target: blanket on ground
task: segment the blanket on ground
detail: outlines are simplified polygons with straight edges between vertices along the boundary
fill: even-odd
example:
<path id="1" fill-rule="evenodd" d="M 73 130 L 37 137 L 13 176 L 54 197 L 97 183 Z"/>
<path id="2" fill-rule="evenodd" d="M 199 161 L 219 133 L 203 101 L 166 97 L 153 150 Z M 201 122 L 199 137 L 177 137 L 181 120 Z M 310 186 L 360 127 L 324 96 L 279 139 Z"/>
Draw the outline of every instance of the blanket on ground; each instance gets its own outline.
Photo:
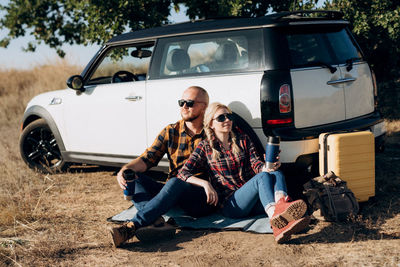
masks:
<path id="1" fill-rule="evenodd" d="M 238 230 L 257 233 L 272 233 L 272 231 L 269 220 L 265 215 L 236 219 L 225 217 L 219 213 L 215 213 L 201 218 L 196 218 L 185 215 L 181 210 L 176 208 L 170 211 L 162 217 L 166 220 L 172 217 L 179 227 L 193 229 L 209 229 L 232 230 Z M 137 211 L 133 204 L 131 207 L 107 219 L 108 221 L 115 222 L 123 222 L 133 218 Z"/>

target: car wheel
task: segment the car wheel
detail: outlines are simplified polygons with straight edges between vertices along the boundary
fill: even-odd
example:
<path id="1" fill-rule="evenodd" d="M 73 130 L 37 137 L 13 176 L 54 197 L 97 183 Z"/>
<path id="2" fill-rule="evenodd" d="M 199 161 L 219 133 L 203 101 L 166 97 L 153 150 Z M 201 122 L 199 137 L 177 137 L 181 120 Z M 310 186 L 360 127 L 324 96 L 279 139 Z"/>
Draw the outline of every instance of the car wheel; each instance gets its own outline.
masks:
<path id="1" fill-rule="evenodd" d="M 43 173 L 54 173 L 62 171 L 66 168 L 66 164 L 62 156 L 56 140 L 48 125 L 44 119 L 39 119 L 29 124 L 22 132 L 20 139 L 20 152 L 23 159 L 29 167 Z"/>

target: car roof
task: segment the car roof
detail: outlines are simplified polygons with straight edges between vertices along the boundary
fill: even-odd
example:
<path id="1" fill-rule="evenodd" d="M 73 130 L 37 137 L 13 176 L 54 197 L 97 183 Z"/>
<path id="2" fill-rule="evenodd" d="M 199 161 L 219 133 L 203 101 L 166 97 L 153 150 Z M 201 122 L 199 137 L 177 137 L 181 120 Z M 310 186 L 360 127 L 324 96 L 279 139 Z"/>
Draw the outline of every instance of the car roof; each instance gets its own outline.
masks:
<path id="1" fill-rule="evenodd" d="M 294 22 L 315 23 L 348 23 L 342 19 L 344 13 L 337 11 L 295 11 L 293 12 L 283 12 L 272 14 L 266 16 L 250 18 L 246 17 L 239 17 L 217 18 L 204 20 L 190 21 L 182 23 L 170 24 L 158 27 L 135 31 L 122 34 L 114 37 L 105 44 L 109 45 L 120 44 L 133 41 L 150 40 L 162 37 L 185 35 L 206 32 L 213 32 L 243 29 L 289 25 Z"/>

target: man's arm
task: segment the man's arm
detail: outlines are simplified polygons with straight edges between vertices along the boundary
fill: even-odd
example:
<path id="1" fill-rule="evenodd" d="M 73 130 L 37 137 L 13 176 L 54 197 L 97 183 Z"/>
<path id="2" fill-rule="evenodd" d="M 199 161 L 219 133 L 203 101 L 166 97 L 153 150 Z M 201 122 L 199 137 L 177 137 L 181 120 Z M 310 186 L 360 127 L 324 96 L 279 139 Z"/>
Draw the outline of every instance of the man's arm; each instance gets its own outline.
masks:
<path id="1" fill-rule="evenodd" d="M 133 160 L 127 164 L 123 166 L 117 175 L 117 181 L 119 185 L 122 189 L 125 189 L 127 185 L 125 180 L 122 174 L 125 169 L 131 169 L 137 172 L 145 172 L 149 168 L 153 166 L 157 165 L 160 160 L 166 152 L 167 145 L 165 143 L 168 138 L 166 138 L 167 130 L 166 126 L 160 133 L 153 143 L 151 147 L 147 148 L 145 152 L 139 157 Z"/>

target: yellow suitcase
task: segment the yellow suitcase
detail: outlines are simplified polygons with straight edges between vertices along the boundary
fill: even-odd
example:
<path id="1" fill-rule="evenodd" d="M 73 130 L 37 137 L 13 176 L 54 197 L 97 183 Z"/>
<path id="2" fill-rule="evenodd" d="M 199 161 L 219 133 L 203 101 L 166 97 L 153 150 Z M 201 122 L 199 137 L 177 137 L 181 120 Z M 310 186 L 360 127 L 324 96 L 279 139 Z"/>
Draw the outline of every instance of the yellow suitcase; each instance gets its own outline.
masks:
<path id="1" fill-rule="evenodd" d="M 320 175 L 325 175 L 328 171 L 332 171 L 343 180 L 347 182 L 348 187 L 352 190 L 356 198 L 359 202 L 368 201 L 369 197 L 375 196 L 375 160 L 374 135 L 368 131 L 360 131 L 358 132 L 336 133 L 324 133 L 319 136 L 319 165 Z"/>

